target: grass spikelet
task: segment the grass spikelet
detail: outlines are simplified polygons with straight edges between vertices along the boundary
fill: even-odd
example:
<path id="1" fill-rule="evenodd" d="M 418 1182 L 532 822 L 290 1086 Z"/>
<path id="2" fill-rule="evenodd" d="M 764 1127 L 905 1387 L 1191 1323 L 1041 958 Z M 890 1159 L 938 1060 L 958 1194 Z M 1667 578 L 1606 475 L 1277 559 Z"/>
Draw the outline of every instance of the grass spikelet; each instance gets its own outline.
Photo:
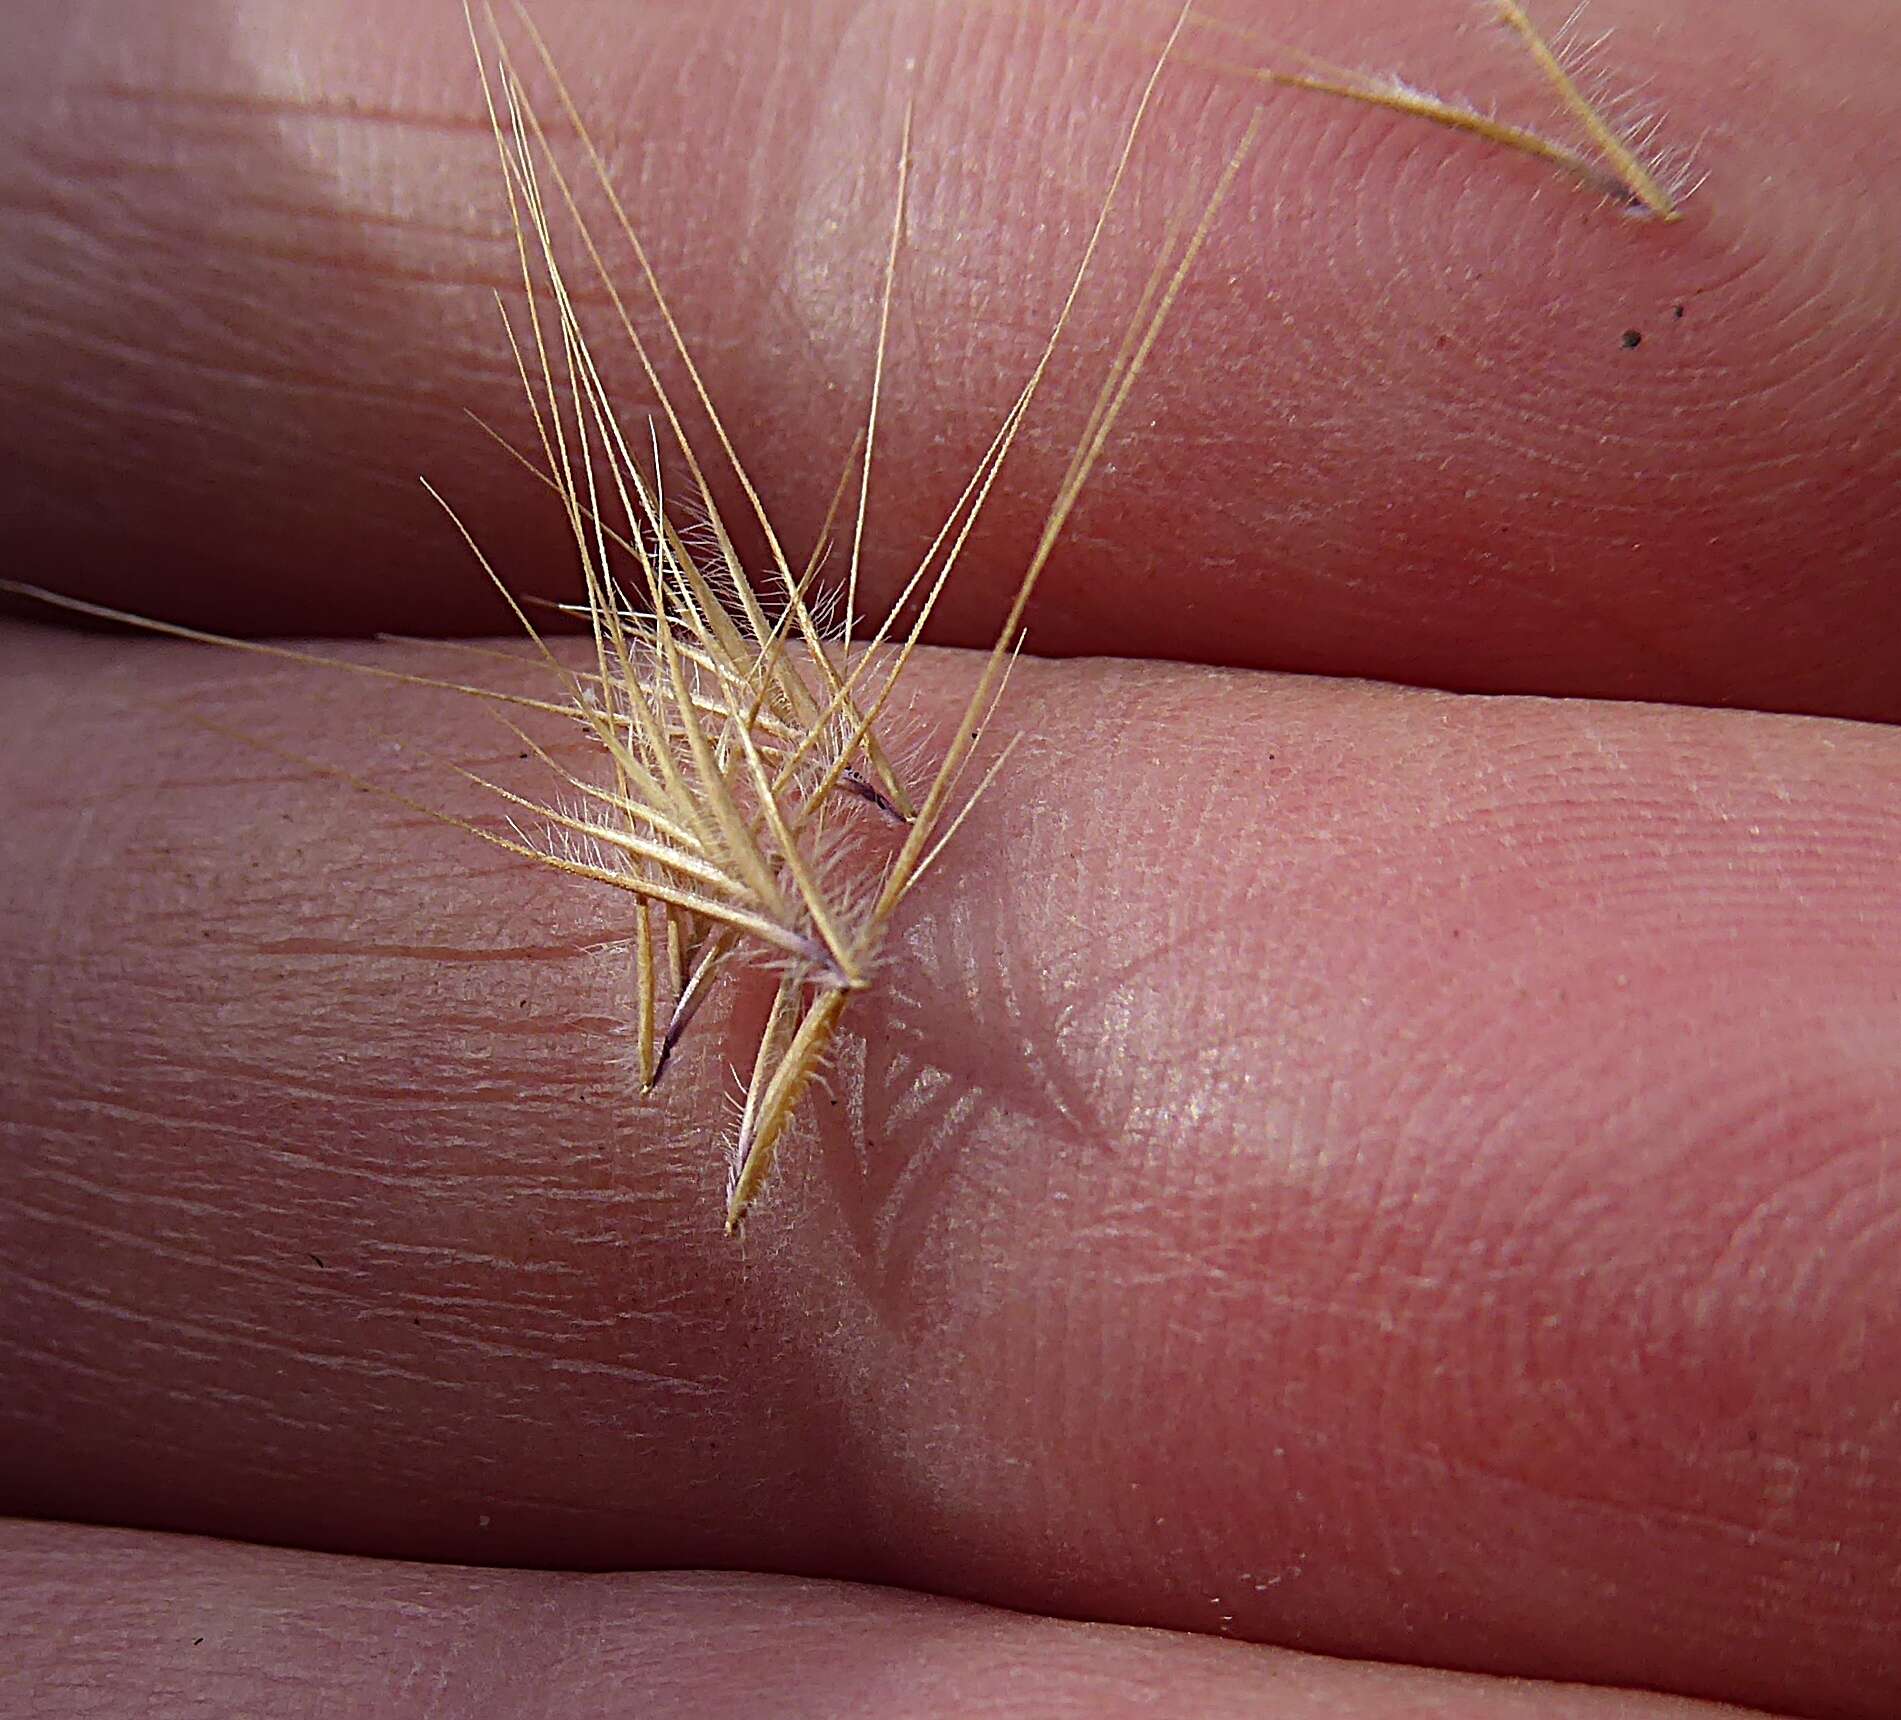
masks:
<path id="1" fill-rule="evenodd" d="M 544 42 L 517 5 L 515 13 L 608 201 L 647 297 L 768 543 L 779 619 L 738 560 L 706 475 L 543 127 L 492 7 L 469 17 L 515 226 L 527 309 L 524 335 L 509 331 L 541 445 L 540 471 L 563 501 L 583 570 L 596 670 L 573 688 L 579 718 L 609 758 L 610 786 L 562 773 L 580 803 L 564 807 L 483 785 L 562 836 L 546 862 L 599 877 L 620 869 L 624 888 L 667 911 L 675 993 L 665 1029 L 639 1028 L 644 1081 L 658 1082 L 683 1034 L 733 962 L 768 955 L 781 971 L 742 1106 L 725 1224 L 736 1232 L 855 992 L 863 989 L 899 906 L 939 857 L 1003 762 L 961 796 L 966 770 L 1001 697 L 1029 599 L 1255 135 L 1238 150 L 1176 256 L 1164 258 L 1105 383 L 1004 622 L 936 771 L 915 802 L 891 765 L 880 727 L 1063 339 L 1187 8 L 1143 88 L 1096 220 L 1042 353 L 937 535 L 865 643 L 852 642 L 910 160 L 909 110 L 900 144 L 839 631 L 829 636 L 807 591 L 816 563 L 796 577 L 713 404 L 642 244 Z M 588 345 L 552 228 L 554 206 L 564 206 L 685 465 L 720 561 L 705 568 L 666 511 L 657 475 L 634 458 Z M 874 887 L 854 891 L 829 861 L 828 825 L 840 796 L 871 802 L 905 831 Z M 660 969 L 651 927 L 637 943 L 638 1018 L 658 1026 Z M 795 665 L 795 640 L 813 679 Z"/>
<path id="2" fill-rule="evenodd" d="M 1569 17 L 1556 45 L 1546 39 L 1518 0 L 1485 0 L 1490 11 L 1519 38 L 1566 111 L 1583 132 L 1590 148 L 1582 150 L 1529 126 L 1514 123 L 1464 101 L 1438 95 L 1397 74 L 1341 66 L 1297 49 L 1286 48 L 1252 29 L 1223 20 L 1197 17 L 1193 22 L 1197 32 L 1246 42 L 1270 62 L 1247 65 L 1225 61 L 1195 61 L 1265 86 L 1304 91 L 1373 106 L 1466 134 L 1544 163 L 1611 200 L 1627 212 L 1670 223 L 1679 219 L 1684 176 L 1654 157 L 1655 166 L 1645 163 L 1646 139 L 1615 123 L 1602 102 L 1587 95 L 1566 67 L 1565 41 L 1576 29 L 1579 11 Z"/>
<path id="3" fill-rule="evenodd" d="M 35 590 L 30 594 L 73 611 L 182 638 L 449 692 L 488 703 L 548 778 L 536 795 L 463 771 L 496 806 L 497 829 L 449 816 L 339 770 L 328 772 L 458 828 L 527 862 L 631 897 L 635 1056 L 643 1090 L 657 1086 L 707 1002 L 740 966 L 768 969 L 775 985 L 736 1119 L 724 1223 L 738 1232 L 854 998 L 870 986 L 903 903 L 939 862 L 1012 755 L 1013 740 L 966 786 L 1004 695 L 1032 596 L 1260 130 L 1257 116 L 1202 200 L 1173 218 L 995 637 L 934 768 L 914 788 L 895 765 L 894 712 L 922 638 L 1062 346 L 1165 71 L 1191 21 L 1191 0 L 1155 53 L 1090 230 L 1042 349 L 925 552 L 877 619 L 860 616 L 861 577 L 911 165 L 910 108 L 897 145 L 872 371 L 862 428 L 833 495 L 820 548 L 795 571 L 713 401 L 631 216 L 546 44 L 519 0 L 507 0 L 511 31 L 488 0 L 463 0 L 512 230 L 521 288 L 516 310 L 497 299 L 534 430 L 529 448 L 503 447 L 558 498 L 581 576 L 582 599 L 564 610 L 586 630 L 580 667 L 557 656 L 444 498 L 437 496 L 479 566 L 507 600 L 548 689 L 542 697 L 342 661 L 293 647 L 234 640 Z M 1570 79 L 1518 6 L 1500 3 L 1609 166 L 1391 80 L 1309 62 L 1301 72 L 1251 70 L 1264 81 L 1355 99 L 1463 128 L 1551 161 L 1668 219 L 1675 210 Z M 571 238 L 659 409 L 655 423 L 624 423 L 609 391 L 563 257 Z M 768 548 L 764 574 L 748 573 L 714 497 L 714 470 L 731 475 Z M 523 38 L 589 174 L 577 184 L 538 111 L 510 34 Z M 529 715 L 563 722 L 592 763 L 573 767 L 514 720 Z M 817 593 L 824 543 L 848 516 L 848 564 L 832 598 Z M 711 440 L 698 448 L 660 372 L 678 368 Z M 589 181 L 613 214 L 606 240 L 591 231 L 580 205 Z M 640 331 L 636 305 L 659 319 L 659 352 Z M 523 663 L 519 654 L 463 645 L 466 656 Z M 685 495 L 667 493 L 667 468 L 685 471 Z M 628 279 L 609 262 L 610 246 L 634 261 Z"/>

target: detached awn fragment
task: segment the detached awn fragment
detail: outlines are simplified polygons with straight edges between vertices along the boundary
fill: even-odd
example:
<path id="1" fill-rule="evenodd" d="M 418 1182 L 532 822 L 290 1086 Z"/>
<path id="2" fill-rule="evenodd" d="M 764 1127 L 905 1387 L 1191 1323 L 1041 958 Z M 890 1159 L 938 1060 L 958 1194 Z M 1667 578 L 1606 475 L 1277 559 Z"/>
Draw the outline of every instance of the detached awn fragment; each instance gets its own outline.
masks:
<path id="1" fill-rule="evenodd" d="M 1669 171 L 1642 159 L 1636 146 L 1579 87 L 1560 54 L 1517 0 L 1483 0 L 1485 10 L 1521 41 L 1539 73 L 1551 87 L 1562 109 L 1583 134 L 1583 149 L 1464 102 L 1438 95 L 1399 76 L 1337 65 L 1300 50 L 1285 50 L 1250 28 L 1221 20 L 1196 17 L 1192 24 L 1198 31 L 1248 43 L 1265 53 L 1291 58 L 1299 67 L 1195 61 L 1268 87 L 1299 90 L 1380 108 L 1473 136 L 1544 163 L 1614 202 L 1628 214 L 1668 223 L 1682 219 L 1679 199 L 1665 182 Z M 1581 4 L 1571 15 L 1564 32 L 1572 31 L 1584 8 Z"/>

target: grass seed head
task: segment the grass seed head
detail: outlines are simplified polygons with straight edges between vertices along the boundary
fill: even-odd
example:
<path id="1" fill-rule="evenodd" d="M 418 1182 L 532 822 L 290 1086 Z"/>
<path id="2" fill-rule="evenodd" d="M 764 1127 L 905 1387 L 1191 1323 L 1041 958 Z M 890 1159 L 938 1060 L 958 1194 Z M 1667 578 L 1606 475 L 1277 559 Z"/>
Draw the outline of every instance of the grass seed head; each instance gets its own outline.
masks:
<path id="1" fill-rule="evenodd" d="M 81 613 L 191 639 L 452 692 L 489 703 L 550 781 L 538 796 L 465 772 L 497 805 L 498 828 L 446 815 L 336 769 L 317 767 L 539 865 L 633 900 L 634 1055 L 643 1089 L 656 1086 L 708 1001 L 743 967 L 767 973 L 774 993 L 733 1119 L 725 1223 L 737 1235 L 854 997 L 871 985 L 897 913 L 1008 763 L 1012 741 L 967 788 L 968 773 L 1002 701 L 1030 599 L 1258 133 L 1258 116 L 1201 202 L 1172 221 L 996 636 L 934 765 L 910 739 L 901 691 L 932 612 L 955 572 L 1061 346 L 1161 80 L 1187 29 L 1248 37 L 1183 6 L 1136 102 L 1097 216 L 1038 358 L 932 542 L 880 618 L 860 614 L 860 580 L 910 168 L 910 107 L 898 142 L 875 356 L 863 423 L 809 562 L 795 571 L 710 395 L 626 206 L 544 40 L 518 0 L 506 28 L 490 0 L 463 0 L 512 227 L 520 294 L 501 314 L 535 432 L 530 448 L 503 447 L 557 497 L 569 527 L 584 594 L 564 612 L 584 624 L 588 651 L 579 668 L 553 652 L 452 511 L 469 549 L 511 606 L 547 686 L 540 696 L 327 659 L 295 648 L 232 640 L 1 582 Z M 1589 144 L 1583 152 L 1391 78 L 1299 59 L 1296 68 L 1203 63 L 1265 83 L 1352 99 L 1462 130 L 1545 161 L 1661 220 L 1677 218 L 1671 182 L 1652 165 L 1644 128 L 1620 126 L 1566 68 L 1580 50 L 1568 34 L 1549 45 L 1516 0 L 1490 0 L 1495 14 L 1522 42 Z M 610 324 L 659 404 L 655 420 L 630 427 L 615 409 L 563 258 L 572 246 L 612 312 Z M 548 90 L 614 225 L 597 236 L 529 88 L 529 69 Z M 733 480 L 770 552 L 764 574 L 748 574 L 714 498 L 711 472 Z M 565 718 L 570 744 L 545 746 L 512 719 Z M 827 542 L 846 539 L 844 579 L 819 587 Z M 640 332 L 632 308 L 642 297 L 666 336 L 659 353 Z M 662 356 L 687 379 L 678 402 L 661 377 Z M 710 426 L 700 447 L 684 427 L 687 404 Z M 662 480 L 669 462 L 687 475 L 670 491 Z M 510 38 L 529 44 L 526 69 Z"/>

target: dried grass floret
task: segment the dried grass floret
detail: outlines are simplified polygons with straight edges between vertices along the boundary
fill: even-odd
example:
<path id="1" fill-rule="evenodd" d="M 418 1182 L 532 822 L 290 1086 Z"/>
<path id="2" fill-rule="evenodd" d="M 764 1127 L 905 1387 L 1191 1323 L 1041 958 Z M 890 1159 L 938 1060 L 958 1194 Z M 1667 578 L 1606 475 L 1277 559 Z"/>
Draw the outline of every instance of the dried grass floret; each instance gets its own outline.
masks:
<path id="1" fill-rule="evenodd" d="M 508 206 L 522 289 L 518 311 L 497 299 L 534 428 L 530 450 L 503 445 L 559 498 L 579 565 L 589 661 L 577 669 L 556 655 L 447 502 L 431 489 L 512 611 L 551 691 L 544 697 L 344 662 L 289 647 L 238 641 L 36 591 L 66 608 L 180 637 L 471 696 L 491 704 L 551 784 L 541 796 L 463 770 L 502 812 L 500 829 L 441 814 L 340 770 L 334 773 L 549 869 L 633 898 L 634 1037 L 641 1087 L 655 1087 L 707 1001 L 739 966 L 768 969 L 775 985 L 735 1119 L 724 1223 L 738 1230 L 854 996 L 869 986 L 901 905 L 936 865 L 1012 755 L 1013 740 L 966 786 L 1020 650 L 1027 606 L 1260 130 L 1257 116 L 1200 204 L 1173 218 L 968 699 L 920 793 L 896 766 L 899 697 L 928 622 L 957 567 L 1063 342 L 1166 68 L 1192 18 L 1184 4 L 1141 89 L 1099 208 L 1043 348 L 936 534 L 875 625 L 862 628 L 859 601 L 892 310 L 909 186 L 912 115 L 903 118 L 864 425 L 833 495 L 820 543 L 851 507 L 845 578 L 821 597 L 822 546 L 796 573 L 705 384 L 636 229 L 547 45 L 518 0 L 510 8 L 635 265 L 628 290 L 591 229 L 492 3 L 464 3 Z M 1667 193 L 1582 92 L 1516 3 L 1498 0 L 1498 12 L 1521 37 L 1599 153 L 1596 161 L 1391 79 L 1324 66 L 1252 73 L 1269 82 L 1350 97 L 1474 131 L 1612 185 L 1653 215 L 1674 216 Z M 630 431 L 605 384 L 562 259 L 571 232 L 659 409 L 659 420 Z M 631 290 L 654 311 L 711 436 L 710 450 L 697 449 L 632 311 Z M 743 565 L 707 474 L 714 460 L 733 477 L 768 548 L 768 569 L 757 582 Z M 574 767 L 507 717 L 512 711 L 563 719 L 592 765 Z M 684 497 L 666 493 L 662 444 L 688 478 Z M 879 847 L 864 840 L 865 813 L 902 836 Z M 521 665 L 521 655 L 465 645 L 464 651 Z"/>

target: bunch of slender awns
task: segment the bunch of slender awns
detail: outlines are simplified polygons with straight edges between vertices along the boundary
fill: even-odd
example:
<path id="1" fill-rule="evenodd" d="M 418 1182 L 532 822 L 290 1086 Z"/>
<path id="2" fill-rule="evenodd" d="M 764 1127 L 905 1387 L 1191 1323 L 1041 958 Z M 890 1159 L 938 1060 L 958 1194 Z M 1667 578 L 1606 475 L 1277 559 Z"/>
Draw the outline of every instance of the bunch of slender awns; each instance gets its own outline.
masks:
<path id="1" fill-rule="evenodd" d="M 1157 53 L 1048 339 L 935 539 L 878 623 L 860 636 L 859 575 L 910 160 L 909 115 L 896 163 L 895 197 L 843 588 L 822 602 L 815 588 L 821 553 L 795 571 L 706 389 L 646 251 L 540 33 L 517 0 L 512 11 L 618 225 L 617 243 L 711 427 L 719 461 L 742 492 L 771 558 L 763 578 L 742 566 L 701 459 L 660 377 L 619 275 L 581 217 L 577 189 L 544 127 L 492 5 L 464 2 L 519 254 L 525 310 L 503 318 L 538 432 L 539 456 L 521 455 L 558 494 L 573 534 L 592 649 L 578 669 L 556 658 L 519 607 L 515 611 L 553 682 L 547 699 L 337 663 L 578 723 L 595 750 L 595 770 L 576 773 L 517 730 L 558 784 L 546 802 L 481 782 L 514 811 L 496 827 L 448 819 L 509 853 L 633 897 L 634 1037 L 641 1080 L 651 1090 L 716 985 L 738 965 L 767 963 L 777 978 L 739 1116 L 725 1211 L 727 1230 L 737 1231 L 853 997 L 869 985 L 896 915 L 1010 755 L 1005 745 L 973 787 L 965 776 L 1003 693 L 1032 593 L 1256 136 L 1250 127 L 1199 208 L 1159 256 L 959 720 L 920 792 L 892 764 L 888 719 L 916 647 L 1058 351 L 1165 68 L 1188 30 L 1241 34 L 1183 11 Z M 1522 38 L 1585 140 L 1575 149 L 1389 79 L 1303 61 L 1299 71 L 1219 66 L 1260 80 L 1365 102 L 1478 134 L 1558 167 L 1634 212 L 1673 220 L 1675 203 L 1513 0 L 1493 0 L 1498 14 Z M 560 235 L 571 228 L 657 401 L 660 421 L 627 425 L 605 388 L 560 259 Z M 306 651 L 212 636 L 32 590 L 63 607 L 203 641 L 327 664 Z M 663 444 L 688 476 L 691 527 L 661 487 Z M 893 828 L 880 860 L 866 822 Z"/>

